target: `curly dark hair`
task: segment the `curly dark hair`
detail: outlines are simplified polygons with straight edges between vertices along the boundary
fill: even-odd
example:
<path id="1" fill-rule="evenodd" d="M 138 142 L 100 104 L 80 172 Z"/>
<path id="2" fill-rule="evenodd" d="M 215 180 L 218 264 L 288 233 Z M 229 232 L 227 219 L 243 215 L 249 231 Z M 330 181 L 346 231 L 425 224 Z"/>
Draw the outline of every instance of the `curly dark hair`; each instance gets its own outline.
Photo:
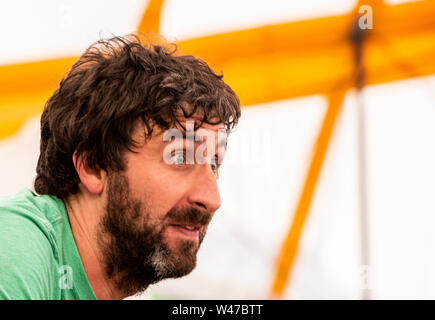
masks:
<path id="1" fill-rule="evenodd" d="M 176 55 L 176 45 L 143 44 L 135 34 L 95 42 L 87 49 L 60 83 L 58 88 L 46 103 L 41 119 L 41 132 L 40 155 L 36 170 L 37 174 L 34 184 L 35 191 L 40 194 L 48 194 L 64 199 L 69 195 L 77 193 L 79 180 L 72 158 L 74 153 L 85 161 L 90 168 L 117 171 L 124 170 L 123 154 L 136 144 L 131 137 L 139 119 L 144 125 L 146 138 L 151 137 L 155 125 L 166 130 L 174 125 L 180 110 L 186 118 L 199 114 L 202 118 L 202 123 L 214 124 L 223 123 L 229 132 L 237 123 L 241 113 L 239 100 L 231 88 L 222 79 L 224 75 L 215 74 L 204 61 L 189 55 Z"/>

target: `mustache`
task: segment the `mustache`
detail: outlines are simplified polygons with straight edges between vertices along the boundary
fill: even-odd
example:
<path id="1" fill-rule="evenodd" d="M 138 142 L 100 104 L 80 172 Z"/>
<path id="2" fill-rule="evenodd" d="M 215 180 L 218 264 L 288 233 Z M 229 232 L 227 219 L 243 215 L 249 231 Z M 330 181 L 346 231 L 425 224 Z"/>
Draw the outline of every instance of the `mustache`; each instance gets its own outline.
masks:
<path id="1" fill-rule="evenodd" d="M 211 220 L 213 214 L 201 211 L 193 207 L 185 207 L 180 209 L 176 208 L 172 208 L 166 215 L 166 219 L 174 223 L 190 223 L 196 225 L 207 226 Z"/>

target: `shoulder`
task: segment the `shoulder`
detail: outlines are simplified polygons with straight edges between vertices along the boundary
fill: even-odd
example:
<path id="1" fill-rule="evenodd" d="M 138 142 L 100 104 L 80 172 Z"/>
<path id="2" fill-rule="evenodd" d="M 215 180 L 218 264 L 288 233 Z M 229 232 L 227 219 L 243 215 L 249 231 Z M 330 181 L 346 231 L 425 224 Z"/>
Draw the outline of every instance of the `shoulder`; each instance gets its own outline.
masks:
<path id="1" fill-rule="evenodd" d="M 60 211 L 60 204 L 61 200 L 54 197 L 46 196 L 39 196 L 29 189 L 24 189 L 14 196 L 4 197 L 0 197 L 0 225 L 3 230 L 7 230 L 9 235 L 21 238 L 25 236 L 44 236 L 53 247 L 55 251 L 57 244 L 55 226 L 61 222 L 62 218 Z"/>
<path id="2" fill-rule="evenodd" d="M 52 296 L 56 280 L 56 265 L 57 261 L 56 236 L 53 227 L 53 216 L 45 211 L 51 207 L 48 199 L 41 198 L 29 190 L 24 190 L 14 196 L 0 198 L 0 275 L 0 298 L 13 299 L 43 299 Z"/>

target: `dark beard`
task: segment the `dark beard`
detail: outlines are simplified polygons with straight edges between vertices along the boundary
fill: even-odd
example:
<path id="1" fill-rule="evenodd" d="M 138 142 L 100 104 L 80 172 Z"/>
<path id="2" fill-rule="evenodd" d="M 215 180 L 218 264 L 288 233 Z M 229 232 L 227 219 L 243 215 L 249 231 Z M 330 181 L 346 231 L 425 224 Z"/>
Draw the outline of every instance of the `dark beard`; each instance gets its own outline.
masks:
<path id="1" fill-rule="evenodd" d="M 192 207 L 180 209 L 172 208 L 162 220 L 153 222 L 150 218 L 150 211 L 143 202 L 133 198 L 130 193 L 127 177 L 121 173 L 111 173 L 108 178 L 107 199 L 106 212 L 101 221 L 98 239 L 103 256 L 106 275 L 114 284 L 117 289 L 128 296 L 142 292 L 150 285 L 167 278 L 177 278 L 188 274 L 195 268 L 197 251 L 205 235 L 205 229 L 211 218 L 211 214 L 202 212 Z M 180 240 L 172 250 L 164 240 L 164 232 L 169 223 L 180 222 L 198 224 L 204 226 L 200 230 L 198 243 L 187 240 Z"/>

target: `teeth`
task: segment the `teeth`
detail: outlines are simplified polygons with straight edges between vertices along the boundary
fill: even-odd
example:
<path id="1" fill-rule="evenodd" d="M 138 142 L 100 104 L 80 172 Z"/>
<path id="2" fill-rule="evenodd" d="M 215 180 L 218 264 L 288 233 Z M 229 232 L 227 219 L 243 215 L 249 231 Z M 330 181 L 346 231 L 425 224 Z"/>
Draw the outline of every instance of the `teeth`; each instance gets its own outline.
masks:
<path id="1" fill-rule="evenodd" d="M 187 226 L 183 225 L 182 227 L 189 230 L 194 230 L 195 228 L 196 227 Z"/>

